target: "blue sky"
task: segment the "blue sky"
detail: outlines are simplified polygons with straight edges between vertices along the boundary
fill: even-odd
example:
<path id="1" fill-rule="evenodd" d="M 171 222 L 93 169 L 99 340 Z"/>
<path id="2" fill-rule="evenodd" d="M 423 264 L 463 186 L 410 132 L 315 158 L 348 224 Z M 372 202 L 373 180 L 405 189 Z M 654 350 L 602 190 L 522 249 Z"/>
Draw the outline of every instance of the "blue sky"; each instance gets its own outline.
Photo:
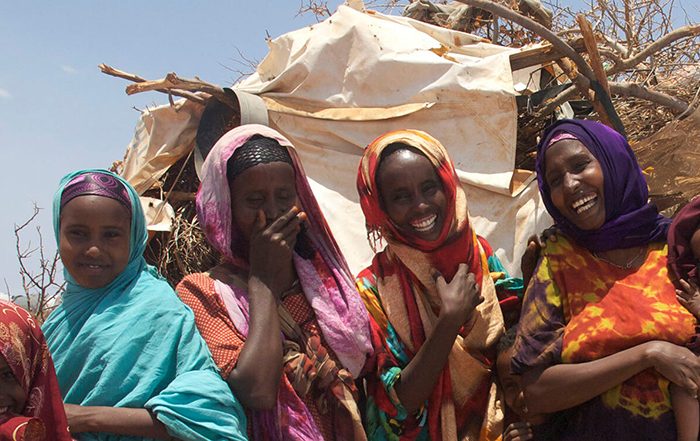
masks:
<path id="1" fill-rule="evenodd" d="M 128 97 L 123 91 L 128 82 L 101 74 L 96 66 L 101 62 L 153 80 L 173 71 L 184 77 L 200 76 L 203 80 L 229 86 L 239 75 L 231 70 L 241 68 L 239 51 L 250 59 L 261 60 L 267 52 L 266 35 L 274 37 L 316 21 L 312 15 L 297 16 L 299 0 L 211 1 L 114 1 L 76 0 L 57 2 L 22 1 L 0 2 L 0 132 L 2 193 L 0 218 L 0 291 L 5 291 L 4 278 L 13 294 L 21 293 L 12 226 L 29 218 L 34 203 L 43 208 L 38 219 L 49 251 L 55 249 L 51 224 L 50 202 L 60 177 L 73 170 L 89 167 L 109 167 L 114 160 L 122 159 L 139 113 L 134 109 L 167 102 L 166 96 L 153 92 Z M 36 233 L 27 230 L 24 243 L 36 244 Z M 343 1 L 331 1 L 334 7 Z"/>
<path id="2" fill-rule="evenodd" d="M 267 54 L 266 33 L 274 37 L 316 21 L 312 15 L 296 16 L 299 2 L 292 0 L 219 1 L 195 2 L 190 1 L 150 2 L 127 0 L 116 2 L 76 0 L 66 2 L 24 1 L 0 3 L 0 143 L 3 157 L 0 163 L 0 173 L 3 188 L 0 219 L 0 291 L 5 292 L 4 278 L 13 294 L 19 294 L 21 288 L 15 251 L 13 225 L 24 221 L 32 214 L 34 201 L 43 209 L 38 219 L 48 248 L 55 249 L 51 221 L 50 205 L 53 193 L 61 177 L 69 171 L 89 167 L 109 167 L 114 160 L 121 159 L 131 138 L 138 114 L 134 109 L 167 102 L 165 95 L 153 92 L 128 97 L 123 90 L 128 82 L 101 74 L 96 66 L 102 62 L 153 80 L 173 71 L 184 77 L 198 76 L 204 80 L 222 85 L 229 85 L 239 76 L 229 69 L 241 68 L 239 50 L 248 58 L 260 60 Z M 36 235 L 29 230 L 24 236 L 36 243 Z"/>

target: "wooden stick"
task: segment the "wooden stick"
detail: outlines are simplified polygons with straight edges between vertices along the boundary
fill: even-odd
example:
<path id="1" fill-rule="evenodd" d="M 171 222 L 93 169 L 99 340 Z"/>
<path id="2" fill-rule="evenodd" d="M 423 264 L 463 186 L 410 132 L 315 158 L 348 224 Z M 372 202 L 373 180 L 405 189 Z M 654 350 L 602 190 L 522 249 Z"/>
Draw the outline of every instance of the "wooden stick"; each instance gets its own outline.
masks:
<path id="1" fill-rule="evenodd" d="M 101 71 L 106 74 L 112 76 L 128 80 L 137 83 L 142 83 L 147 81 L 147 80 L 139 76 L 122 71 L 105 64 L 97 65 Z M 164 89 L 156 89 L 156 91 L 167 94 L 171 94 L 177 96 L 205 105 L 208 98 L 200 96 L 188 91 L 177 89 L 172 89 L 168 90 Z"/>
<path id="2" fill-rule="evenodd" d="M 598 82 L 609 99 L 610 91 L 605 70 L 603 66 L 595 37 L 590 24 L 583 14 L 578 14 L 576 19 L 580 27 L 581 32 L 589 57 L 589 62 L 591 67 Z M 591 101 L 602 122 L 610 127 L 615 129 L 616 127 L 613 121 L 615 119 L 620 120 L 617 114 L 609 114 L 606 108 L 602 105 L 602 101 L 606 97 L 599 97 L 597 93 L 594 93 L 594 100 Z M 613 108 L 610 113 L 616 113 Z"/>
<path id="3" fill-rule="evenodd" d="M 578 14 L 576 19 L 580 27 L 586 49 L 589 56 L 589 63 L 591 66 L 597 80 L 608 94 L 610 92 L 606 74 L 600 56 L 596 39 L 590 24 L 583 14 Z"/>
<path id="4" fill-rule="evenodd" d="M 513 22 L 535 33 L 551 43 L 555 50 L 572 60 L 578 68 L 578 71 L 589 79 L 594 79 L 594 73 L 581 55 L 576 52 L 572 47 L 547 28 L 531 19 L 518 13 L 512 9 L 489 0 L 457 0 L 460 2 L 475 7 L 483 9 Z"/>
<path id="5" fill-rule="evenodd" d="M 173 89 L 179 89 L 189 91 L 198 91 L 207 93 L 215 97 L 220 101 L 232 107 L 236 106 L 235 100 L 220 87 L 197 79 L 183 79 L 178 77 L 175 73 L 172 72 L 167 74 L 165 78 L 158 80 L 140 82 L 128 85 L 125 92 L 130 95 L 147 91 L 164 89 L 168 90 Z"/>

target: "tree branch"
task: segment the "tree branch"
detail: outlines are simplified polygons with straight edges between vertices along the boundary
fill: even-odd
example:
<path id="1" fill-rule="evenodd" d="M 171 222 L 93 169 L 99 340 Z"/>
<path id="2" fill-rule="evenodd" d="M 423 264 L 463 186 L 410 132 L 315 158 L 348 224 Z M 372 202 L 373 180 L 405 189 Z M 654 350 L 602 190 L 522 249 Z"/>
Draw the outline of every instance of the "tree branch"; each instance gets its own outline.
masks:
<path id="1" fill-rule="evenodd" d="M 594 73 L 581 55 L 576 52 L 572 47 L 561 39 L 550 30 L 533 20 L 516 12 L 508 7 L 497 4 L 489 0 L 457 0 L 460 2 L 475 7 L 483 9 L 513 22 L 549 41 L 555 49 L 563 55 L 571 59 L 577 65 L 579 73 L 590 79 L 594 79 Z"/>
<path id="2" fill-rule="evenodd" d="M 681 39 L 700 35 L 700 24 L 692 25 L 684 26 L 673 31 L 656 40 L 634 56 L 630 58 L 623 60 L 622 64 L 613 66 L 608 72 L 608 74 L 614 74 L 633 67 L 639 64 L 647 58 L 663 49 L 665 47 L 676 41 Z"/>
<path id="3" fill-rule="evenodd" d="M 205 82 L 199 79 L 183 79 L 178 77 L 175 73 L 172 72 L 167 74 L 165 78 L 157 80 L 140 82 L 129 85 L 126 89 L 126 93 L 130 95 L 147 91 L 156 90 L 170 90 L 174 89 L 203 92 L 207 93 L 215 97 L 220 101 L 233 107 L 236 105 L 232 97 L 228 94 L 219 86 Z"/>
<path id="4" fill-rule="evenodd" d="M 147 80 L 139 76 L 122 71 L 105 64 L 97 65 L 102 72 L 103 73 L 112 76 L 128 80 L 137 83 L 142 83 L 147 82 Z M 188 91 L 177 89 L 155 89 L 156 91 L 167 94 L 181 97 L 204 105 L 207 101 L 205 97 L 200 96 Z"/>
<path id="5" fill-rule="evenodd" d="M 612 94 L 620 96 L 640 98 L 663 106 L 668 108 L 675 113 L 680 114 L 688 110 L 688 104 L 672 96 L 656 91 L 654 91 L 635 83 L 625 82 L 610 82 L 610 89 Z"/>

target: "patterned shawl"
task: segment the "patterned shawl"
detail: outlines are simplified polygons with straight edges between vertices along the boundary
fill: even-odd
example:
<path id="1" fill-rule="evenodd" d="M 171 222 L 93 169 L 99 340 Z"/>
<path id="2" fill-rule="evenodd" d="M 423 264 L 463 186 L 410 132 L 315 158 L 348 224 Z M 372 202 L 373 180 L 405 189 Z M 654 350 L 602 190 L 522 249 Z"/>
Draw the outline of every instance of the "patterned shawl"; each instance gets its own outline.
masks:
<path id="1" fill-rule="evenodd" d="M 514 352 L 512 370 L 518 375 L 534 368 L 543 368 L 562 363 L 579 363 L 599 359 L 652 340 L 661 340 L 680 345 L 686 344 L 694 333 L 695 318 L 678 303 L 673 285 L 669 281 L 665 244 L 661 242 L 650 244 L 643 264 L 637 269 L 618 268 L 593 256 L 590 251 L 564 235 L 558 234 L 548 239 L 524 300 Z M 567 434 L 561 439 L 572 440 L 619 439 L 670 439 L 675 431 L 668 393 L 668 381 L 651 368 L 630 378 L 595 398 L 570 410 L 571 414 L 566 417 Z"/>
<path id="2" fill-rule="evenodd" d="M 437 269 L 449 282 L 462 262 L 467 264 L 479 283 L 485 301 L 479 305 L 472 321 L 461 330 L 449 357 L 449 361 L 435 387 L 428 404 L 428 420 L 430 436 L 433 440 L 451 440 L 465 435 L 465 428 L 459 424 L 477 417 L 479 423 L 475 430 L 467 429 L 466 439 L 476 439 L 483 426 L 498 424 L 485 419 L 492 365 L 495 358 L 492 349 L 503 331 L 503 320 L 493 282 L 490 277 L 486 257 L 470 225 L 465 195 L 453 165 L 444 147 L 427 133 L 415 130 L 401 130 L 382 135 L 367 147 L 360 163 L 357 180 L 360 201 L 370 236 L 383 238 L 389 245 L 374 257 L 370 270 L 377 279 L 377 289 L 381 306 L 371 302 L 366 306 L 378 323 L 390 323 L 409 352 L 409 357 L 416 353 L 431 332 L 437 319 L 440 301 L 432 274 L 433 269 Z M 418 149 L 433 165 L 442 184 L 448 202 L 442 231 L 437 239 L 431 242 L 403 237 L 382 208 L 376 177 L 382 150 L 394 143 L 402 143 Z"/>
<path id="3" fill-rule="evenodd" d="M 130 256 L 125 270 L 105 287 L 94 289 L 80 287 L 68 272 L 64 271 L 67 287 L 60 304 L 42 326 L 56 366 L 58 380 L 65 402 L 86 406 L 105 406 L 148 409 L 165 425 L 172 436 L 180 439 L 203 440 L 216 439 L 245 440 L 245 416 L 242 408 L 218 373 L 205 344 L 196 328 L 192 311 L 179 300 L 172 289 L 143 258 L 147 237 L 144 214 L 137 194 L 133 188 L 120 177 L 105 170 L 84 170 L 64 176 L 54 198 L 54 226 L 57 245 L 60 240 L 60 205 L 63 188 L 78 175 L 95 172 L 106 173 L 116 178 L 128 191 L 131 203 Z M 132 440 L 140 438 L 100 433 L 79 434 L 79 440 Z"/>
<path id="4" fill-rule="evenodd" d="M 546 207 L 559 229 L 588 249 L 595 252 L 644 245 L 652 242 L 665 240 L 670 220 L 660 215 L 655 206 L 648 203 L 648 191 L 646 182 L 632 150 L 624 137 L 612 129 L 599 122 L 586 120 L 559 120 L 547 129 L 537 149 L 536 171 L 539 187 Z M 562 133 L 571 134 L 583 144 L 599 162 L 602 168 L 604 177 L 605 211 L 606 216 L 604 225 L 594 231 L 585 231 L 578 228 L 566 219 L 553 204 L 545 177 L 545 154 L 553 139 L 560 138 Z"/>
<path id="5" fill-rule="evenodd" d="M 240 251 L 231 249 L 231 243 L 237 243 L 232 225 L 230 190 L 226 174 L 227 162 L 235 150 L 255 135 L 260 135 L 273 139 L 286 148 L 292 160 L 296 178 L 296 189 L 301 208 L 308 216 L 306 234 L 314 251 L 314 258 L 306 259 L 295 253 L 294 263 L 304 293 L 313 309 L 325 340 L 343 365 L 338 374 L 342 377 L 349 371 L 350 377 L 358 377 L 371 350 L 367 312 L 354 286 L 347 264 L 336 243 L 308 183 L 305 173 L 295 150 L 289 141 L 273 129 L 260 125 L 244 125 L 229 131 L 213 147 L 202 167 L 202 181 L 196 200 L 198 217 L 204 229 L 208 241 L 228 262 L 241 269 L 248 269 L 248 264 Z M 253 411 L 253 428 L 268 427 L 281 437 L 304 440 L 320 439 L 320 435 L 307 411 L 288 383 L 282 382 L 276 411 Z M 248 308 L 246 282 L 242 282 L 237 286 L 216 283 L 217 292 L 227 306 L 232 320 L 238 331 L 246 337 L 248 328 Z M 346 396 L 339 404 L 357 407 L 354 401 Z M 288 424 L 279 424 L 282 414 L 291 420 Z M 307 353 L 310 359 L 315 357 Z"/>
<path id="6" fill-rule="evenodd" d="M 68 431 L 65 413 L 52 360 L 48 348 L 38 324 L 28 312 L 14 304 L 0 300 L 0 357 L 4 358 L 26 394 L 25 407 L 21 415 L 17 415 L 5 420 L 0 415 L 0 440 L 43 440 L 68 441 L 72 439 Z"/>
<path id="7" fill-rule="evenodd" d="M 669 267 L 673 272 L 676 279 L 683 279 L 694 278 L 697 283 L 699 275 L 697 269 L 698 257 L 694 256 L 691 246 L 691 239 L 693 235 L 700 227 L 700 197 L 696 197 L 675 215 L 668 234 L 668 243 L 669 247 L 668 258 Z"/>

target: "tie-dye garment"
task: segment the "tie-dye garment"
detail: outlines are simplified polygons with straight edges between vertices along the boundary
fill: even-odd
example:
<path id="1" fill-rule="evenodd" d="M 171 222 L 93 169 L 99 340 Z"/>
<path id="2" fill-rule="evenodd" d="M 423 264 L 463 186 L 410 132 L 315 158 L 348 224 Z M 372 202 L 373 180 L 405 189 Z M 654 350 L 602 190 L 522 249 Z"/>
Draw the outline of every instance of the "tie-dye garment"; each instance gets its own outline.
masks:
<path id="1" fill-rule="evenodd" d="M 667 273 L 667 246 L 661 242 L 648 245 L 646 260 L 639 269 L 622 269 L 596 258 L 587 250 L 560 234 L 547 241 L 542 257 L 525 297 L 513 362 L 513 372 L 520 374 L 533 368 L 543 368 L 562 363 L 578 363 L 599 359 L 652 340 L 661 340 L 683 345 L 694 335 L 695 319 L 676 301 L 674 288 Z M 675 427 L 669 399 L 668 381 L 651 369 L 642 372 L 598 397 L 567 411 L 567 430 L 563 440 L 660 440 L 675 439 Z"/>

